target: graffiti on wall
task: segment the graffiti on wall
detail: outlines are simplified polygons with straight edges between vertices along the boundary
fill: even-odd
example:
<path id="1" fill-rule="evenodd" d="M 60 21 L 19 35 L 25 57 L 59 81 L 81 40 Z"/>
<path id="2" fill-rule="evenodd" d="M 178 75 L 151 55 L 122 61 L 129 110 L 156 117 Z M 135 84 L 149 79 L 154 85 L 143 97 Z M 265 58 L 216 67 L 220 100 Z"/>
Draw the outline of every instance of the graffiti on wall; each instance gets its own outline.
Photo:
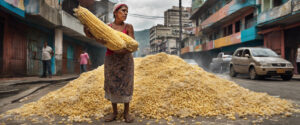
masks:
<path id="1" fill-rule="evenodd" d="M 3 0 L 6 2 L 14 6 L 15 7 L 16 7 L 24 11 L 25 9 L 24 4 L 24 0 Z"/>
<path id="2" fill-rule="evenodd" d="M 197 52 L 202 51 L 202 44 L 195 46 L 194 51 Z"/>

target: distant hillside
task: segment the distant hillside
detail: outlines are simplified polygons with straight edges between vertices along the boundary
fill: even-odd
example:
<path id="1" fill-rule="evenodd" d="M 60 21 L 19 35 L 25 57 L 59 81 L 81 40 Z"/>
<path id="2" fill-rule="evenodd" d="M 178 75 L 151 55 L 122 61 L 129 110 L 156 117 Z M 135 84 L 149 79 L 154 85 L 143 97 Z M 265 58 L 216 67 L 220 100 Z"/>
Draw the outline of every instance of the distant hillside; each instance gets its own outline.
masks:
<path id="1" fill-rule="evenodd" d="M 145 55 L 146 53 L 146 49 L 144 48 L 149 47 L 151 46 L 149 46 L 150 38 L 150 31 L 149 29 L 145 29 L 147 30 L 137 31 L 135 33 L 135 38 L 139 43 L 139 49 L 135 54 L 136 57 L 140 57 Z"/>

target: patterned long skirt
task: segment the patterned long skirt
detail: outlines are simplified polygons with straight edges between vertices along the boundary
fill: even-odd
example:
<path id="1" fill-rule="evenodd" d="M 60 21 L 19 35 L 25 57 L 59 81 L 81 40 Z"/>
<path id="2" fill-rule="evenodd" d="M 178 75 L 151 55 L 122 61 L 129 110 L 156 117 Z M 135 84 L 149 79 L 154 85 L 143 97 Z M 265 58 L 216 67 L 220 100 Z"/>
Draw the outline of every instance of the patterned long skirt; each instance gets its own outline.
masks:
<path id="1" fill-rule="evenodd" d="M 104 70 L 105 76 L 105 81 L 104 85 L 105 93 L 105 98 L 109 100 L 113 103 L 129 103 L 132 98 L 134 81 L 134 62 L 133 57 L 131 53 L 127 53 L 129 54 L 114 54 L 106 56 L 105 55 L 105 60 L 104 64 L 105 64 Z"/>

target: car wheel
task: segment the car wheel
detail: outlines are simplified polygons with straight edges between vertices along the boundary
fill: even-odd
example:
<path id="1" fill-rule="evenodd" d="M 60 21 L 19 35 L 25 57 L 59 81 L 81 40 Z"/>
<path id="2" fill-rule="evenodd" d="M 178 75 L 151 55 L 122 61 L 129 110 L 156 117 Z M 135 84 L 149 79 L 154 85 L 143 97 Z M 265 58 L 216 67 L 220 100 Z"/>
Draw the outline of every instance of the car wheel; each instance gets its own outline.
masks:
<path id="1" fill-rule="evenodd" d="M 230 66 L 230 76 L 232 77 L 236 77 L 237 74 L 234 69 L 233 66 Z"/>
<path id="2" fill-rule="evenodd" d="M 258 78 L 258 75 L 257 75 L 255 70 L 254 67 L 251 67 L 250 69 L 250 73 L 249 73 L 251 81 L 252 80 L 254 80 Z"/>
<path id="3" fill-rule="evenodd" d="M 292 79 L 293 75 L 281 75 L 281 77 L 284 81 L 288 81 Z"/>

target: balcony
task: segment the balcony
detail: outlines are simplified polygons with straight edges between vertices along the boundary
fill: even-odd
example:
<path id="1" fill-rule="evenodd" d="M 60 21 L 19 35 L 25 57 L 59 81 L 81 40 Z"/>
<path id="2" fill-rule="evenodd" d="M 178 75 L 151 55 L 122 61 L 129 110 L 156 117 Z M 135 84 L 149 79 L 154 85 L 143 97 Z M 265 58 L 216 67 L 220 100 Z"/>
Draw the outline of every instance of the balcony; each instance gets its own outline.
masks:
<path id="1" fill-rule="evenodd" d="M 232 1 L 219 10 L 215 13 L 213 14 L 201 23 L 201 26 L 202 30 L 206 30 L 207 29 L 216 27 L 234 19 L 249 11 L 253 11 L 255 6 L 256 6 L 256 1 L 254 0 L 232 0 Z"/>
<path id="2" fill-rule="evenodd" d="M 284 4 L 280 6 L 276 7 L 273 8 L 263 12 L 258 15 L 257 22 L 260 25 L 276 19 L 287 15 L 290 14 L 291 14 L 292 10 L 292 1 L 290 0 Z"/>
<path id="3" fill-rule="evenodd" d="M 281 25 L 282 26 L 297 23 L 300 21 L 300 12 L 299 14 L 300 8 L 300 0 L 290 0 L 280 6 L 278 6 L 263 12 L 259 15 L 258 16 L 257 20 L 258 24 L 258 27 L 263 28 L 269 28 L 269 27 Z"/>
<path id="4" fill-rule="evenodd" d="M 252 27 L 242 31 L 241 34 L 241 42 L 246 42 L 258 39 L 262 39 L 261 38 L 257 33 L 258 31 L 256 27 L 254 26 Z"/>
<path id="5" fill-rule="evenodd" d="M 232 34 L 232 35 L 220 38 L 214 41 L 214 48 L 219 48 L 235 44 L 240 43 L 241 43 L 241 32 L 237 32 L 239 33 Z"/>
<path id="6" fill-rule="evenodd" d="M 31 4 L 29 4 L 25 5 L 26 11 L 26 18 L 30 21 L 32 22 L 48 28 L 55 28 L 55 26 L 60 25 L 61 25 L 61 20 L 59 17 L 59 9 L 53 7 L 47 3 L 43 0 L 30 0 Z"/>
<path id="7" fill-rule="evenodd" d="M 214 41 L 210 41 L 202 44 L 202 49 L 203 51 L 207 51 L 213 49 L 214 47 Z"/>
<path id="8" fill-rule="evenodd" d="M 14 2 L 10 2 L 10 3 L 6 1 L 1 0 L 0 3 L 0 8 L 1 6 L 8 10 L 14 14 L 24 18 L 25 16 L 24 8 L 24 4 L 18 1 Z"/>

